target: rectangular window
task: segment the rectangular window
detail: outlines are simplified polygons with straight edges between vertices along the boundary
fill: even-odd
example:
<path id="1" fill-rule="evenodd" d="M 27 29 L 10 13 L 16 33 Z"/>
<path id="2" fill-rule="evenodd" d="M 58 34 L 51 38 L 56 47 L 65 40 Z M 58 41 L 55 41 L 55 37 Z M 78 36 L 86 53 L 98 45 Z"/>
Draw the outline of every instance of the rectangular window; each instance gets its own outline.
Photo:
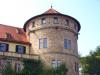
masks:
<path id="1" fill-rule="evenodd" d="M 39 48 L 43 48 L 43 39 L 39 39 Z"/>
<path id="2" fill-rule="evenodd" d="M 71 47 L 71 40 L 69 40 L 67 41 L 68 45 L 69 50 Z"/>
<path id="3" fill-rule="evenodd" d="M 41 24 L 46 24 L 46 19 L 44 18 L 41 19 Z"/>
<path id="4" fill-rule="evenodd" d="M 68 27 L 69 23 L 69 22 L 66 18 L 65 22 L 65 26 L 66 24 Z"/>
<path id="5" fill-rule="evenodd" d="M 67 45 L 67 39 L 64 39 L 64 48 L 67 49 L 68 48 Z"/>
<path id="6" fill-rule="evenodd" d="M 17 45 L 16 46 L 16 51 L 17 53 L 21 53 L 22 54 L 26 52 L 26 47 L 25 46 Z"/>
<path id="7" fill-rule="evenodd" d="M 56 24 L 58 24 L 58 17 L 54 17 L 53 23 Z"/>
<path id="8" fill-rule="evenodd" d="M 16 72 L 18 72 L 22 70 L 23 69 L 23 65 L 19 63 L 15 63 L 15 68 Z"/>
<path id="9" fill-rule="evenodd" d="M 59 60 L 52 60 L 52 67 L 55 68 L 59 67 L 61 65 L 61 61 Z"/>
<path id="10" fill-rule="evenodd" d="M 40 39 L 39 40 L 39 48 L 47 48 L 47 38 L 42 38 Z"/>
<path id="11" fill-rule="evenodd" d="M 77 30 L 77 25 L 75 23 L 74 26 L 75 30 Z"/>
<path id="12" fill-rule="evenodd" d="M 75 62 L 75 71 L 78 72 L 79 72 L 79 68 L 78 63 Z"/>
<path id="13" fill-rule="evenodd" d="M 8 51 L 8 44 L 4 43 L 0 43 L 0 51 L 4 52 Z"/>
<path id="14" fill-rule="evenodd" d="M 43 48 L 47 48 L 47 38 L 44 38 L 43 41 Z"/>
<path id="15" fill-rule="evenodd" d="M 35 27 L 35 22 L 33 20 L 32 24 L 32 28 Z"/>
<path id="16" fill-rule="evenodd" d="M 67 49 L 67 48 L 70 49 L 71 47 L 71 40 L 65 39 L 64 40 L 64 48 Z"/>

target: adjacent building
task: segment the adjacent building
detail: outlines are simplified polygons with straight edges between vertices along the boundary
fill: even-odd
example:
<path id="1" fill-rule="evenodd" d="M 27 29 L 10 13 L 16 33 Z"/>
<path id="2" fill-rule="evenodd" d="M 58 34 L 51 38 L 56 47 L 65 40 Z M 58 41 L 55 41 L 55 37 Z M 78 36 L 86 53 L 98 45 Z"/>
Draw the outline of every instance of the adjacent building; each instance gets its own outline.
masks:
<path id="1" fill-rule="evenodd" d="M 23 27 L 24 28 L 20 28 L 9 26 L 8 26 L 0 24 L 0 65 L 2 65 L 2 62 L 9 62 L 14 63 L 14 66 L 15 68 L 17 64 L 17 69 L 16 67 L 17 71 L 19 69 L 18 67 L 23 63 L 19 60 L 24 58 L 27 59 L 34 59 L 39 57 L 43 60 L 45 64 L 54 68 L 59 66 L 60 64 L 65 63 L 67 68 L 68 68 L 68 75 L 77 75 L 79 74 L 78 67 L 79 62 L 78 55 L 78 50 L 77 46 L 78 34 L 80 30 L 80 24 L 76 19 L 72 17 L 61 13 L 52 8 L 50 8 L 50 9 L 43 13 L 39 15 L 37 15 L 33 17 L 26 21 Z M 2 59 L 6 57 L 8 59 L 4 60 Z"/>

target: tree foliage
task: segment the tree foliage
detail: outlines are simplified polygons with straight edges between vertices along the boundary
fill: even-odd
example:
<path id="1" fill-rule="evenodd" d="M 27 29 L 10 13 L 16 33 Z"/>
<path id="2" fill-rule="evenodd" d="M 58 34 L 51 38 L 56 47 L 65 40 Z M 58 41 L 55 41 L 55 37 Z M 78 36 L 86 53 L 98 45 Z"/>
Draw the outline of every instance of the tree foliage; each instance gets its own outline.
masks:
<path id="1" fill-rule="evenodd" d="M 54 69 L 55 68 L 45 67 L 41 61 L 39 60 L 25 60 L 27 59 L 23 60 L 24 64 L 24 69 L 22 71 L 18 72 L 14 71 L 11 66 L 12 65 L 7 65 L 4 70 L 3 69 L 2 75 L 66 75 L 67 71 L 67 67 L 66 69 L 65 64 L 63 64 L 60 66 Z"/>
<path id="2" fill-rule="evenodd" d="M 100 75 L 100 46 L 98 46 L 95 51 L 91 51 L 89 55 L 85 57 L 81 57 L 80 60 L 82 68 L 82 72 L 84 73 L 88 73 L 88 74 L 92 75 L 96 74 L 94 75 Z"/>
<path id="3" fill-rule="evenodd" d="M 6 67 L 2 70 L 2 75 L 14 75 L 15 74 L 13 68 L 12 70 L 11 64 L 8 64 L 4 66 Z"/>
<path id="4" fill-rule="evenodd" d="M 42 71 L 43 65 L 41 61 L 39 60 L 25 60 L 23 61 L 24 63 L 24 68 L 21 75 L 39 75 Z"/>
<path id="5" fill-rule="evenodd" d="M 58 67 L 56 68 L 44 68 L 44 69 L 40 75 L 66 75 L 68 70 L 65 65 L 66 64 L 63 64 Z"/>

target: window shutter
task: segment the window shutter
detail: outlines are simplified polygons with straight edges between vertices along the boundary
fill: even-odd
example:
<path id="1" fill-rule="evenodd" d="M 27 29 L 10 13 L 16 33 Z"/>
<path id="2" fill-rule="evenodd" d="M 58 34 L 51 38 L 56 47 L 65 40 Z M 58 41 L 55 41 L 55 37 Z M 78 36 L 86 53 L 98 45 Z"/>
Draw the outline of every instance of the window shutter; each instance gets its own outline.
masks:
<path id="1" fill-rule="evenodd" d="M 16 45 L 16 52 L 18 52 L 18 45 Z"/>
<path id="2" fill-rule="evenodd" d="M 26 53 L 26 48 L 27 47 L 23 46 L 24 50 L 23 48 L 23 53 Z"/>
<path id="3" fill-rule="evenodd" d="M 10 50 L 9 49 L 9 45 L 7 43 L 6 45 L 6 51 Z"/>

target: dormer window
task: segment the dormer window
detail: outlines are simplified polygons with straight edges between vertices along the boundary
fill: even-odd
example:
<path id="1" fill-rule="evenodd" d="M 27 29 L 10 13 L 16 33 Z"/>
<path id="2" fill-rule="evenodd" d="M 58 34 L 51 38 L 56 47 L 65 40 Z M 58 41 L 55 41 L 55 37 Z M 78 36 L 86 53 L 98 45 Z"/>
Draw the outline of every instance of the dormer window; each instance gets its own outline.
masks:
<path id="1" fill-rule="evenodd" d="M 12 39 L 12 35 L 10 33 L 6 33 L 5 36 L 6 39 Z"/>
<path id="2" fill-rule="evenodd" d="M 53 20 L 53 22 L 54 24 L 58 24 L 58 17 L 54 17 Z"/>
<path id="3" fill-rule="evenodd" d="M 16 33 L 21 34 L 23 34 L 22 30 L 18 28 L 16 29 Z"/>
<path id="4" fill-rule="evenodd" d="M 41 19 L 41 24 L 46 24 L 46 19 L 44 18 Z"/>

